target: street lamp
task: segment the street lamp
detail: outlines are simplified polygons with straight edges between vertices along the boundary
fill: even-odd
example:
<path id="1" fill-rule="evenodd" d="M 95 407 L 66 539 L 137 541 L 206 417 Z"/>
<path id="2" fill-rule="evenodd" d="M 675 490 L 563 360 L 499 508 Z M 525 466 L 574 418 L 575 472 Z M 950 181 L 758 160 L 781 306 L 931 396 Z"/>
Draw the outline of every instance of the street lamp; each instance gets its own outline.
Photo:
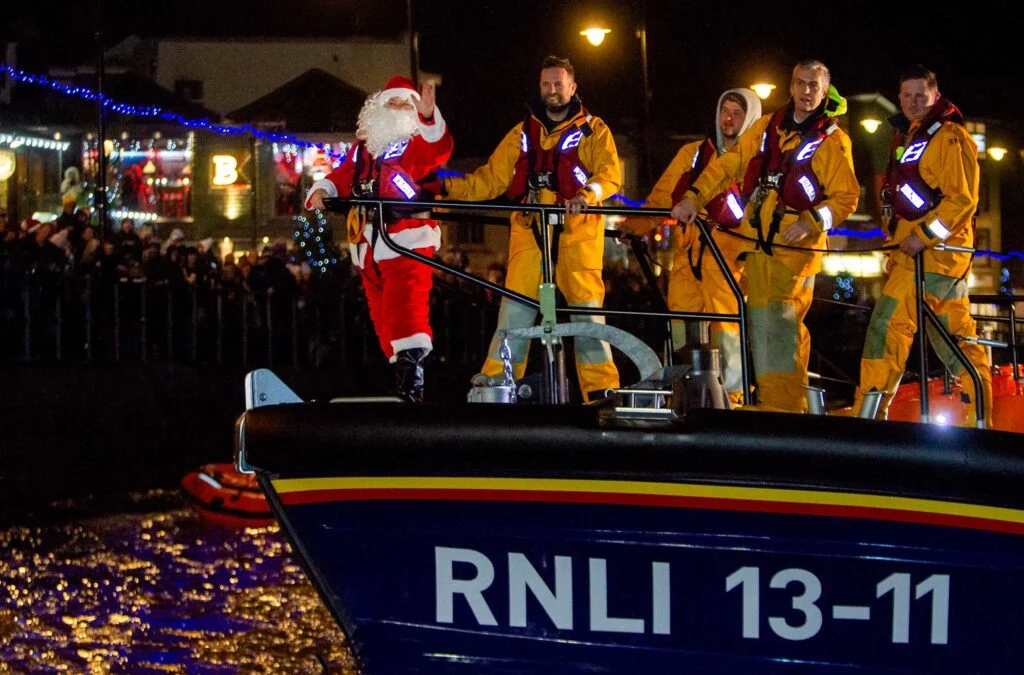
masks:
<path id="1" fill-rule="evenodd" d="M 636 36 L 640 42 L 640 48 L 643 92 L 643 127 L 642 131 L 644 180 L 649 183 L 653 183 L 652 134 L 650 103 L 651 93 L 649 84 L 647 46 L 646 21 L 646 1 L 642 0 L 640 4 L 640 16 Z M 580 35 L 584 36 L 591 45 L 597 46 L 603 43 L 605 36 L 612 30 L 598 26 L 594 26 L 581 31 Z"/>
<path id="2" fill-rule="evenodd" d="M 877 119 L 871 118 L 865 118 L 860 121 L 861 126 L 870 134 L 874 134 L 878 129 L 881 125 L 881 121 Z"/>
<path id="3" fill-rule="evenodd" d="M 598 46 L 604 41 L 605 35 L 611 32 L 611 29 L 596 27 L 588 28 L 580 32 L 580 35 L 584 36 L 591 45 Z"/>
<path id="4" fill-rule="evenodd" d="M 995 161 L 999 162 L 1004 158 L 1008 151 L 1007 149 L 1002 147 L 996 146 L 992 146 L 987 149 L 987 154 Z"/>
<path id="5" fill-rule="evenodd" d="M 768 83 L 756 83 L 751 85 L 751 89 L 763 100 L 769 97 L 774 89 L 776 88 L 776 85 Z"/>

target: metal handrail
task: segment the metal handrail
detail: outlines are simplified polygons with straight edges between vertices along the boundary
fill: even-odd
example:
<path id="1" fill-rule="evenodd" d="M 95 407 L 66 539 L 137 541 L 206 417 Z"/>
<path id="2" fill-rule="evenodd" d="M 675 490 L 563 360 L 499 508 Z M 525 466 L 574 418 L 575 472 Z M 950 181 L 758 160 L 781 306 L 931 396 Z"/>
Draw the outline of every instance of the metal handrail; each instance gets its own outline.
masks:
<path id="1" fill-rule="evenodd" d="M 485 202 L 437 201 L 414 201 L 379 199 L 355 199 L 329 198 L 324 200 L 325 208 L 338 213 L 351 206 L 361 206 L 375 208 L 374 228 L 378 237 L 392 251 L 481 286 L 519 303 L 537 310 L 542 310 L 541 303 L 521 294 L 496 285 L 400 246 L 391 239 L 384 224 L 384 206 L 396 207 L 406 210 L 429 210 L 438 208 L 486 211 L 536 213 L 548 227 L 540 227 L 542 263 L 542 283 L 551 285 L 554 273 L 550 248 L 550 224 L 560 225 L 565 214 L 565 205 L 521 204 L 504 204 Z M 746 354 L 747 327 L 744 298 L 706 224 L 698 218 L 697 225 L 736 298 L 739 311 L 735 314 L 721 314 L 694 312 L 624 310 L 571 306 L 555 307 L 556 314 L 581 314 L 611 316 L 624 316 L 739 323 L 740 330 L 741 363 L 744 403 L 751 404 L 749 363 Z M 585 210 L 586 214 L 608 215 L 634 217 L 671 217 L 671 209 L 592 207 Z M 604 237 L 617 237 L 620 233 L 616 230 L 605 230 Z M 551 379 L 550 370 L 546 368 L 547 379 Z"/>
<path id="2" fill-rule="evenodd" d="M 921 251 L 915 257 L 916 306 L 919 355 L 921 365 L 920 398 L 920 408 L 921 422 L 925 423 L 929 422 L 929 397 L 927 377 L 927 342 L 924 331 L 925 319 L 929 322 L 970 376 L 974 385 L 975 392 L 976 428 L 986 428 L 986 423 L 984 415 L 985 397 L 981 377 L 977 369 L 964 354 L 958 343 L 965 338 L 958 336 L 954 337 L 945 327 L 934 312 L 924 301 L 925 285 L 924 256 L 926 251 Z M 975 253 L 973 248 L 939 244 L 935 249 L 958 252 Z"/>

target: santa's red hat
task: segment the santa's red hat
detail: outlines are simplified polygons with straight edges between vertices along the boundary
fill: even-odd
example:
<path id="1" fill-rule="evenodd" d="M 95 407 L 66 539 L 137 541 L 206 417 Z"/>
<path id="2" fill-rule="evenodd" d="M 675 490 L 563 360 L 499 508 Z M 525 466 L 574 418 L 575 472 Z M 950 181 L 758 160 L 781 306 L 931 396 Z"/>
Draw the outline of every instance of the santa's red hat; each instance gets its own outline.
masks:
<path id="1" fill-rule="evenodd" d="M 389 78 L 384 88 L 381 92 L 381 100 L 387 101 L 394 97 L 402 98 L 408 100 L 419 100 L 419 95 L 413 82 L 409 78 L 402 76 L 396 75 Z"/>

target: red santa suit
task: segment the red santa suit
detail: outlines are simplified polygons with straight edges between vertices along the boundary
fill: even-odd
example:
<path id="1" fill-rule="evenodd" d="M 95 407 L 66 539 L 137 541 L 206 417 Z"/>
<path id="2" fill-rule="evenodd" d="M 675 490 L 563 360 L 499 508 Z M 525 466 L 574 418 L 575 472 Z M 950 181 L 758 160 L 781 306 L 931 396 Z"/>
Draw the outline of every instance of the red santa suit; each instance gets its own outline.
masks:
<path id="1" fill-rule="evenodd" d="M 360 270 L 375 331 L 386 356 L 393 364 L 403 352 L 416 352 L 420 361 L 432 348 L 432 333 L 429 322 L 429 297 L 432 284 L 432 269 L 428 266 L 392 251 L 384 242 L 374 237 L 373 226 L 374 216 L 365 217 L 365 224 L 351 212 L 349 218 L 349 239 L 352 261 Z M 350 149 L 341 164 L 325 178 L 314 183 L 307 196 L 306 209 L 310 208 L 310 196 L 318 189 L 324 190 L 329 197 L 400 199 L 413 201 L 423 199 L 422 185 L 449 159 L 454 141 L 437 106 L 428 120 L 412 110 L 418 122 L 412 136 L 391 142 L 375 157 L 365 142 L 359 139 Z M 388 208 L 385 212 L 385 224 L 390 238 L 398 245 L 431 258 L 442 241 L 437 221 L 407 217 L 395 217 Z M 394 96 L 419 97 L 407 78 L 392 77 L 384 91 L 370 98 L 385 103 Z"/>

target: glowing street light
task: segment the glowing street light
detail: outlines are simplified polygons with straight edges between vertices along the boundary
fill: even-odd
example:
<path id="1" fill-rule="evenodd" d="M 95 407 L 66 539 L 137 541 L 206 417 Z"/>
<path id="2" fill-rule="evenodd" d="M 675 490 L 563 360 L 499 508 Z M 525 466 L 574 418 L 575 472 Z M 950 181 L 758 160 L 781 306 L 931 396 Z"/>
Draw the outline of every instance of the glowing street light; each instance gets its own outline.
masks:
<path id="1" fill-rule="evenodd" d="M 763 100 L 769 97 L 774 89 L 776 88 L 776 85 L 768 83 L 757 83 L 752 85 L 751 84 L 751 89 Z"/>
<path id="2" fill-rule="evenodd" d="M 652 128 L 650 106 L 651 94 L 648 71 L 646 20 L 646 3 L 642 2 L 640 6 L 640 15 L 636 36 L 639 40 L 640 45 L 641 67 L 643 94 L 643 112 L 644 116 L 643 137 L 644 175 L 647 180 L 652 180 L 653 166 L 651 155 L 652 137 Z M 593 46 L 598 46 L 603 43 L 606 35 L 612 30 L 600 27 L 591 27 L 579 32 Z"/>
<path id="3" fill-rule="evenodd" d="M 870 134 L 874 134 L 878 129 L 881 125 L 881 121 L 877 119 L 871 118 L 865 118 L 860 121 L 861 126 Z"/>
<path id="4" fill-rule="evenodd" d="M 580 35 L 584 36 L 591 45 L 598 46 L 603 43 L 606 35 L 612 31 L 606 28 L 592 27 L 580 32 Z"/>
<path id="5" fill-rule="evenodd" d="M 1007 149 L 1002 147 L 996 146 L 992 146 L 987 149 L 987 153 L 992 159 L 996 161 L 1000 161 L 1004 158 L 1008 151 Z"/>

